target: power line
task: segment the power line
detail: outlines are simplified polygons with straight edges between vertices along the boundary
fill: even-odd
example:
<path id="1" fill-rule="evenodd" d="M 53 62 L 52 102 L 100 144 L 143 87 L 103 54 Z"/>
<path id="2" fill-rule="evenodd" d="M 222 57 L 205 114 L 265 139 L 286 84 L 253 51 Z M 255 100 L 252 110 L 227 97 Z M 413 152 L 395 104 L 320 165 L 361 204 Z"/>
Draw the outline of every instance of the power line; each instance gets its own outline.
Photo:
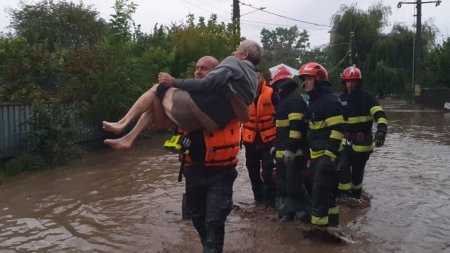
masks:
<path id="1" fill-rule="evenodd" d="M 243 21 L 257 23 L 269 25 L 280 27 L 291 27 L 292 25 L 281 24 L 277 24 L 264 22 L 249 20 L 240 20 Z M 313 30 L 326 31 L 329 29 L 319 28 L 309 28 L 298 26 L 299 28 L 307 30 Z"/>
<path id="2" fill-rule="evenodd" d="M 184 2 L 197 8 L 210 13 L 211 14 L 217 15 L 217 17 L 220 17 L 226 21 L 231 20 L 224 18 L 222 15 L 218 16 L 220 15 L 216 12 L 214 12 L 210 10 L 196 4 L 188 0 L 183 0 Z M 202 0 L 197 0 L 200 1 Z"/>
<path id="3" fill-rule="evenodd" d="M 311 25 L 325 27 L 331 28 L 332 26 L 315 23 L 303 20 L 293 18 L 282 15 L 268 11 L 264 9 L 255 7 L 250 4 L 242 3 L 244 2 L 239 1 L 242 5 L 250 7 L 254 9 L 256 9 L 269 14 L 277 16 L 283 18 L 299 22 Z"/>

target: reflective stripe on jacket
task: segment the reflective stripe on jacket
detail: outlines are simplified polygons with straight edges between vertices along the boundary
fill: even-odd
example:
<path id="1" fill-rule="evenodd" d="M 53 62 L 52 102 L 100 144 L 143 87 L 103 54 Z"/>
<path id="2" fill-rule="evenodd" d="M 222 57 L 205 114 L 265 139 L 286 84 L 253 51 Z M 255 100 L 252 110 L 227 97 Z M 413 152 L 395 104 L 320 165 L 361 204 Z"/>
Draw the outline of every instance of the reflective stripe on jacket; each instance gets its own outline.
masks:
<path id="1" fill-rule="evenodd" d="M 277 105 L 275 119 L 276 117 L 276 137 L 274 142 L 274 146 L 280 155 L 280 151 L 288 150 L 296 154 L 303 154 L 307 146 L 306 143 L 306 138 L 307 124 L 304 116 L 307 110 L 307 105 L 300 94 L 298 94 L 295 90 L 290 93 L 282 97 Z M 301 150 L 301 152 L 297 151 Z"/>
<path id="2" fill-rule="evenodd" d="M 275 109 L 272 103 L 272 95 L 273 91 L 272 88 L 268 87 L 265 82 L 264 82 L 259 96 L 257 102 L 252 103 L 249 108 L 250 120 L 243 124 L 242 138 L 244 143 L 254 143 L 257 134 L 259 134 L 263 143 L 272 142 L 275 138 L 275 124 L 273 118 L 275 111 Z"/>
<path id="3" fill-rule="evenodd" d="M 313 99 L 310 99 L 310 103 L 308 109 L 308 123 L 309 127 L 307 137 L 310 148 L 310 154 L 312 159 L 315 159 L 323 155 L 327 155 L 334 161 L 338 155 L 338 150 L 341 142 L 344 137 L 344 119 L 342 115 L 342 106 L 335 95 L 329 92 L 323 91 L 321 94 Z"/>
<path id="4" fill-rule="evenodd" d="M 346 121 L 346 138 L 352 143 L 352 147 L 355 152 L 372 152 L 373 148 L 372 141 L 373 143 L 372 127 L 374 120 L 377 124 L 377 130 L 380 131 L 387 132 L 387 122 L 385 113 L 374 96 L 364 90 L 358 89 L 349 94 L 344 93 L 339 96 L 339 98 L 343 106 L 343 114 Z"/>

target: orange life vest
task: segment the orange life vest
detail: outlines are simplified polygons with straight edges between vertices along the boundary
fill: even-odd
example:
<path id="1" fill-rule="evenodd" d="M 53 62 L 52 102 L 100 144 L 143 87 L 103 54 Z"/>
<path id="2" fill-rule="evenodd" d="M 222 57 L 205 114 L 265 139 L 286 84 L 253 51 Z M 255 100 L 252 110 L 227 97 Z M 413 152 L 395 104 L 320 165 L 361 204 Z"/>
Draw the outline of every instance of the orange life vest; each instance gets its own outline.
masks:
<path id="1" fill-rule="evenodd" d="M 265 143 L 273 141 L 275 138 L 275 133 L 276 129 L 275 124 L 273 118 L 275 111 L 275 109 L 272 103 L 272 95 L 273 91 L 272 88 L 268 87 L 264 81 L 257 103 L 252 103 L 249 108 L 250 120 L 247 122 L 243 123 L 242 140 L 246 143 L 253 143 L 255 140 L 257 134 L 260 134 L 261 140 Z"/>
<path id="2" fill-rule="evenodd" d="M 207 167 L 224 167 L 234 165 L 236 165 L 238 162 L 237 156 L 240 148 L 239 146 L 240 140 L 240 122 L 237 120 L 233 120 L 226 125 L 223 129 L 217 130 L 211 133 L 209 133 L 203 130 L 203 134 L 205 143 L 205 149 L 206 151 L 204 165 Z M 180 159 L 183 159 L 184 155 L 184 163 L 186 165 L 193 164 L 188 154 L 185 155 L 180 154 Z M 187 135 L 188 133 L 181 130 L 182 135 Z"/>

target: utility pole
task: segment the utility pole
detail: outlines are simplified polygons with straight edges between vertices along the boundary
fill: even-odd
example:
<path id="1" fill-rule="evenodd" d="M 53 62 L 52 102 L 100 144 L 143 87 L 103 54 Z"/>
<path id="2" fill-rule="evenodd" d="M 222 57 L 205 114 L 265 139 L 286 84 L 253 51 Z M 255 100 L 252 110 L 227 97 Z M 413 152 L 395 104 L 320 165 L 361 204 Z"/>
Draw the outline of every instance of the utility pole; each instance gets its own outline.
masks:
<path id="1" fill-rule="evenodd" d="M 418 0 L 414 2 L 406 2 L 402 1 L 398 2 L 397 7 L 401 8 L 402 4 L 415 4 L 417 9 L 416 16 L 416 31 L 414 43 L 413 62 L 413 66 L 412 83 L 413 89 L 417 90 L 416 87 L 420 90 L 420 84 L 422 81 L 422 59 L 423 55 L 422 40 L 422 24 L 421 20 L 422 12 L 422 4 L 431 3 L 435 3 L 436 6 L 440 6 L 441 0 L 431 1 L 424 1 Z"/>
<path id="2" fill-rule="evenodd" d="M 233 9 L 232 18 L 233 24 L 235 25 L 235 29 L 234 31 L 236 35 L 237 33 L 240 39 L 240 9 L 239 0 L 233 0 Z"/>
<path id="3" fill-rule="evenodd" d="M 349 60 L 350 66 L 351 66 L 355 64 L 356 65 L 355 57 L 356 53 L 354 40 L 355 34 L 354 30 L 350 31 L 349 48 Z"/>

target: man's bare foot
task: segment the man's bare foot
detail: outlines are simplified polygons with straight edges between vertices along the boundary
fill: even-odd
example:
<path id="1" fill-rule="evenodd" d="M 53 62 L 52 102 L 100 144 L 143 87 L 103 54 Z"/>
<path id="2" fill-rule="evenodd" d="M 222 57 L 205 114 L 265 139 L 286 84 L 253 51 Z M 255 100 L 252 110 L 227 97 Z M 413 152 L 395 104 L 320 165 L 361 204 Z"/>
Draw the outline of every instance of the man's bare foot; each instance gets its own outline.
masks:
<path id="1" fill-rule="evenodd" d="M 102 129 L 106 131 L 112 132 L 116 134 L 122 133 L 124 129 L 125 129 L 127 125 L 126 123 L 116 122 L 112 122 L 102 121 Z"/>
<path id="2" fill-rule="evenodd" d="M 104 140 L 104 144 L 109 145 L 111 148 L 119 150 L 132 148 L 130 147 L 132 146 L 132 142 L 128 141 L 128 139 L 123 137 L 122 138 L 116 139 L 106 139 Z"/>

